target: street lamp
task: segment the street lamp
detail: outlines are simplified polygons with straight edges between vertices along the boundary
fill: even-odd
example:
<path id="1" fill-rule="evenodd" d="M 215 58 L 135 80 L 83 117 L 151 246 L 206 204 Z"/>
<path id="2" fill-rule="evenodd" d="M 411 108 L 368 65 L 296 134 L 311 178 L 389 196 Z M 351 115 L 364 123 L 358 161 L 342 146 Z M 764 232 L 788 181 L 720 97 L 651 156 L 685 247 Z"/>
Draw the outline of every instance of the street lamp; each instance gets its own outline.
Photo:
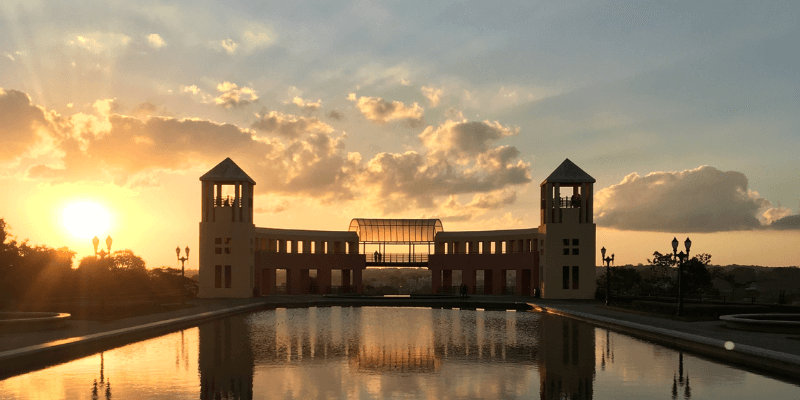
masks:
<path id="1" fill-rule="evenodd" d="M 601 260 L 606 263 L 606 300 L 605 304 L 607 307 L 610 303 L 609 299 L 610 293 L 610 264 L 614 259 L 614 254 L 611 254 L 611 257 L 605 257 L 606 250 L 603 246 L 601 249 Z"/>
<path id="2" fill-rule="evenodd" d="M 185 303 L 185 263 L 188 259 L 190 250 L 188 246 L 185 249 L 186 256 L 181 258 L 179 245 L 176 249 L 176 254 L 178 259 L 181 263 L 182 276 L 181 285 L 182 286 L 181 301 L 182 305 L 186 304 Z"/>
<path id="3" fill-rule="evenodd" d="M 107 246 L 107 248 L 108 252 L 106 254 L 102 249 L 99 254 L 102 259 L 105 255 L 110 255 L 111 253 L 110 252 L 113 240 L 112 239 L 109 234 L 105 241 Z M 95 255 L 97 258 L 98 254 L 98 248 L 100 240 L 96 235 L 92 240 L 93 247 L 94 247 Z"/>
<path id="4" fill-rule="evenodd" d="M 674 257 L 678 259 L 678 307 L 677 316 L 683 316 L 683 286 L 682 281 L 683 261 L 685 258 L 688 259 L 691 245 L 691 240 L 687 237 L 684 243 L 686 251 L 685 255 L 682 250 L 679 254 L 677 250 L 679 244 L 678 240 L 674 237 L 672 243 L 673 253 Z"/>

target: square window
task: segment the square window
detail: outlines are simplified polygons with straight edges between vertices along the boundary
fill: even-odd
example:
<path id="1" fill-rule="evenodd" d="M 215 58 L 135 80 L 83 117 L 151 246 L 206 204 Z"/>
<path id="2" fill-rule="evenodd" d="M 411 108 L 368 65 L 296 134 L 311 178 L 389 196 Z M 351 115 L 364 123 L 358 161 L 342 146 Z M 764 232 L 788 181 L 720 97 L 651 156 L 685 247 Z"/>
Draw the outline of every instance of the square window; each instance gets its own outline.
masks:
<path id="1" fill-rule="evenodd" d="M 215 244 L 222 244 L 222 238 L 215 238 Z"/>
<path id="2" fill-rule="evenodd" d="M 569 246 L 570 244 L 570 243 L 569 239 L 563 239 L 563 245 L 565 246 Z"/>
<path id="3" fill-rule="evenodd" d="M 572 255 L 579 255 L 579 248 L 572 248 Z"/>
<path id="4" fill-rule="evenodd" d="M 572 245 L 575 246 L 579 246 L 579 239 L 572 239 Z"/>
<path id="5" fill-rule="evenodd" d="M 218 247 L 216 247 L 215 250 L 215 254 L 222 254 L 222 248 Z"/>
<path id="6" fill-rule="evenodd" d="M 231 254 L 231 250 L 230 247 L 225 247 L 225 254 Z"/>
<path id="7" fill-rule="evenodd" d="M 225 238 L 225 242 L 223 243 L 227 244 L 231 244 L 232 240 L 231 238 Z"/>
<path id="8" fill-rule="evenodd" d="M 563 255 L 569 255 L 569 248 L 563 248 Z"/>

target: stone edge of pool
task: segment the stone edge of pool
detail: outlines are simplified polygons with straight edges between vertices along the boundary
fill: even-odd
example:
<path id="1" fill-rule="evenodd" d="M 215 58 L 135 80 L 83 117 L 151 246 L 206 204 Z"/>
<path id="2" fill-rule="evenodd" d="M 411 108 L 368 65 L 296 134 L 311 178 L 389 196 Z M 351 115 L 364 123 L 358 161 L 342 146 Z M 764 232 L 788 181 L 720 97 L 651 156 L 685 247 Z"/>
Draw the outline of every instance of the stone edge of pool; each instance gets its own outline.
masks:
<path id="1" fill-rule="evenodd" d="M 169 333 L 183 328 L 197 325 L 204 322 L 227 316 L 265 308 L 265 304 L 260 302 L 251 304 L 200 313 L 192 315 L 174 318 L 113 330 L 53 341 L 6 351 L 0 353 L 0 380 L 23 373 L 79 358 L 96 352 Z"/>
<path id="2" fill-rule="evenodd" d="M 588 322 L 601 327 L 658 343 L 692 351 L 696 353 L 742 366 L 755 368 L 772 373 L 800 380 L 800 356 L 794 355 L 742 344 L 734 343 L 733 350 L 727 350 L 725 346 L 726 341 L 679 331 L 672 330 L 576 311 L 562 309 L 558 307 L 531 304 L 534 310 Z"/>

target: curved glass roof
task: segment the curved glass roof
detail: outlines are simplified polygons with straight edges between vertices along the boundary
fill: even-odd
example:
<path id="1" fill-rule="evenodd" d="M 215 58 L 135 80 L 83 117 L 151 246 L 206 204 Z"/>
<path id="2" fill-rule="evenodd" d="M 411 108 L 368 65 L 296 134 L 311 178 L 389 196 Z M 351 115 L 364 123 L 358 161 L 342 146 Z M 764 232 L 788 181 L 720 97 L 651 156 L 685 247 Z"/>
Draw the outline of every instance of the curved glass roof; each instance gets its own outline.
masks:
<path id="1" fill-rule="evenodd" d="M 398 243 L 421 242 L 434 242 L 436 233 L 443 231 L 442 222 L 438 219 L 371 219 L 355 218 L 350 222 L 349 231 L 358 233 L 360 242 L 391 242 Z"/>

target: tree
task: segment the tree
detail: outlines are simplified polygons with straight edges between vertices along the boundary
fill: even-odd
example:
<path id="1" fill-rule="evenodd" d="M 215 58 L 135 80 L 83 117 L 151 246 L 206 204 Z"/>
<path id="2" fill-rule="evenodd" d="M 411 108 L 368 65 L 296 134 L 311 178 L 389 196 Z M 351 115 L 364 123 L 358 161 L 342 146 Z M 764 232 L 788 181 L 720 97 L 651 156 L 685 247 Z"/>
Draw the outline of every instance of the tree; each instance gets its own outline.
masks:
<path id="1" fill-rule="evenodd" d="M 711 257 L 709 254 L 702 253 L 684 262 L 683 268 L 684 286 L 687 290 L 687 294 L 708 294 L 715 291 L 712 284 L 713 277 L 707 268 L 710 263 Z"/>
<path id="2" fill-rule="evenodd" d="M 653 253 L 653 258 L 647 260 L 650 265 L 649 272 L 651 273 L 646 277 L 645 281 L 652 290 L 659 291 L 671 291 L 675 286 L 674 280 L 676 276 L 674 270 L 676 263 L 671 254 L 662 254 L 657 251 Z"/>
<path id="3" fill-rule="evenodd" d="M 737 289 L 744 288 L 748 286 L 756 281 L 756 273 L 752 268 L 742 267 L 738 267 L 726 273 L 722 267 L 716 267 L 711 272 L 712 278 L 718 278 L 723 280 L 731 286 L 732 291 L 731 295 L 735 300 L 736 291 Z"/>
<path id="4" fill-rule="evenodd" d="M 616 267 L 618 268 L 612 268 L 611 275 L 611 289 L 612 293 L 629 294 L 634 294 L 641 291 L 640 284 L 642 282 L 642 278 L 640 274 L 636 269 L 632 268 Z M 606 284 L 606 274 L 602 274 L 597 279 L 597 287 L 604 289 Z"/>
<path id="5" fill-rule="evenodd" d="M 20 243 L 9 234 L 9 228 L 4 220 L 0 218 L 0 292 L 2 297 L 18 301 L 58 295 L 62 295 L 69 288 L 63 283 L 70 280 L 72 272 L 72 258 L 75 254 L 66 248 L 56 250 L 46 246 L 32 246 L 28 244 L 27 240 Z"/>

